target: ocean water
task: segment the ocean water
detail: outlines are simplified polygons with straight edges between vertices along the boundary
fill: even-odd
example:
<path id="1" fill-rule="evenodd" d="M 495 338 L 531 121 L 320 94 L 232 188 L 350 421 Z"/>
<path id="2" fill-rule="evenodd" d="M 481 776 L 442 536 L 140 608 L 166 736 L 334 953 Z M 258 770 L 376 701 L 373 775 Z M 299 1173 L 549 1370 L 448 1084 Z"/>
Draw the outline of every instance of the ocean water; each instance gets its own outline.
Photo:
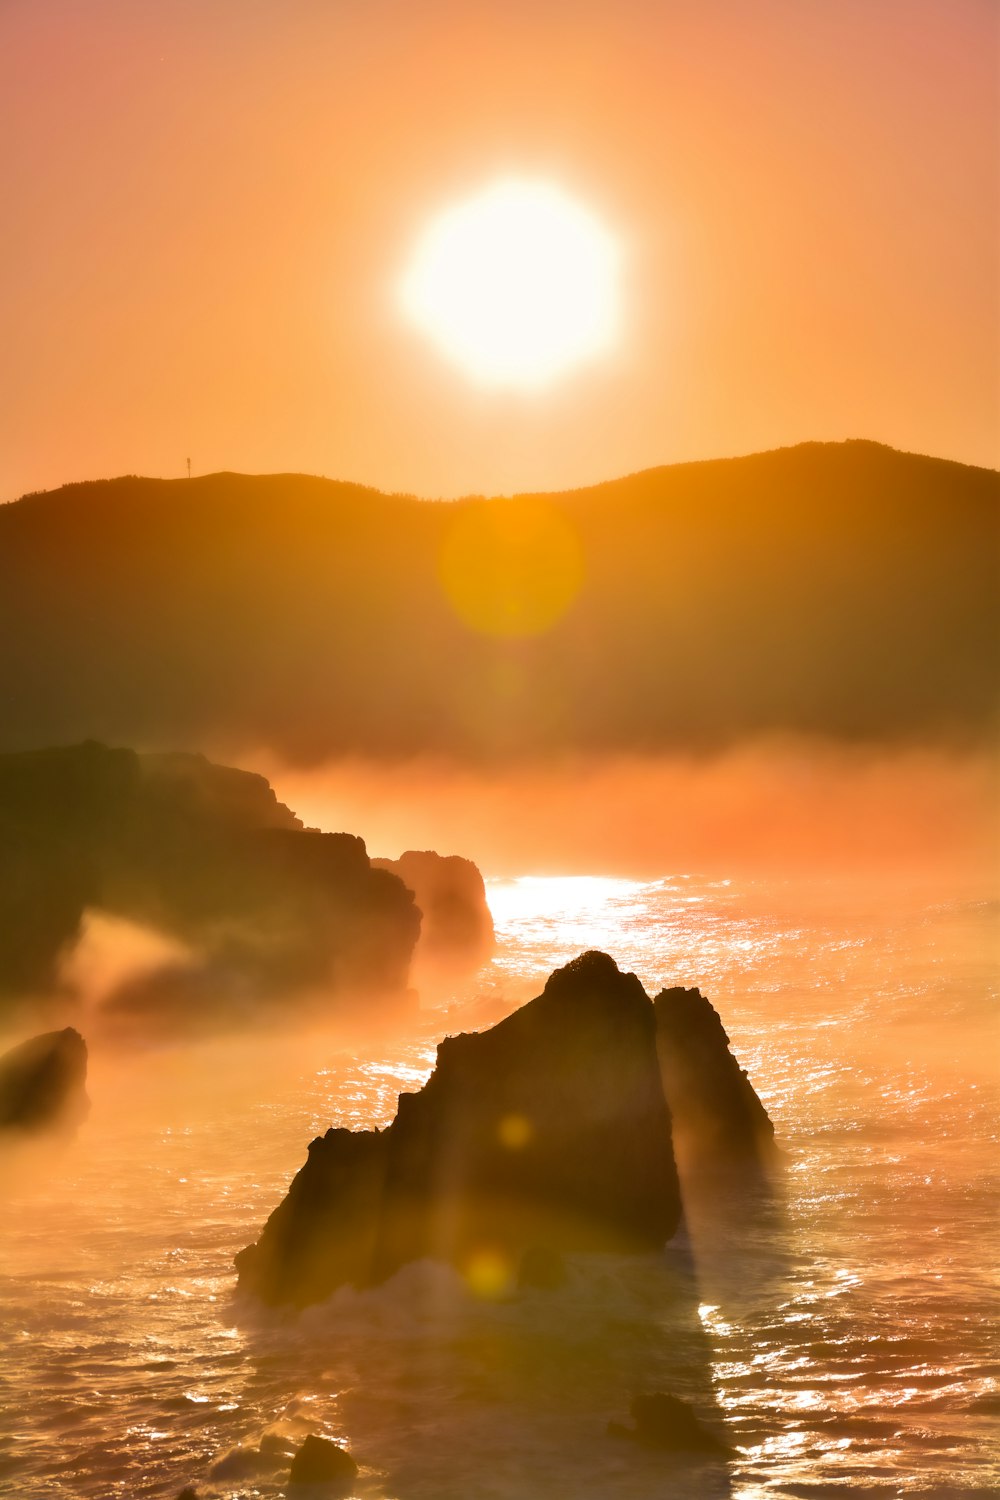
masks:
<path id="1" fill-rule="evenodd" d="M 292 1449 L 311 1431 L 349 1443 L 361 1467 L 354 1494 L 384 1500 L 648 1500 L 667 1496 L 990 1495 L 1000 1494 L 999 1191 L 996 903 L 923 890 L 839 891 L 830 886 L 710 880 L 686 875 L 646 883 L 584 877 L 493 882 L 489 889 L 501 943 L 497 959 L 404 1038 L 341 1049 L 328 1037 L 272 1038 L 120 1056 L 92 1048 L 92 1115 L 68 1150 L 9 1155 L 0 1168 L 0 1494 L 17 1498 L 174 1496 L 187 1483 L 207 1498 L 282 1496 Z M 574 1258 L 565 1288 L 486 1300 L 445 1267 L 417 1264 L 374 1292 L 347 1290 L 296 1318 L 265 1313 L 235 1300 L 232 1254 L 254 1237 L 304 1158 L 308 1140 L 331 1125 L 389 1121 L 398 1091 L 420 1085 L 441 1033 L 486 1024 L 536 992 L 552 967 L 593 946 L 606 950 L 647 985 L 699 984 L 719 1009 L 738 1056 L 768 1107 L 789 1160 L 780 1202 L 718 1222 L 696 1216 L 661 1256 Z M 645 1451 L 606 1433 L 608 1420 L 625 1421 L 632 1394 L 656 1389 L 686 1397 L 733 1450 L 729 1461 L 697 1462 Z"/>

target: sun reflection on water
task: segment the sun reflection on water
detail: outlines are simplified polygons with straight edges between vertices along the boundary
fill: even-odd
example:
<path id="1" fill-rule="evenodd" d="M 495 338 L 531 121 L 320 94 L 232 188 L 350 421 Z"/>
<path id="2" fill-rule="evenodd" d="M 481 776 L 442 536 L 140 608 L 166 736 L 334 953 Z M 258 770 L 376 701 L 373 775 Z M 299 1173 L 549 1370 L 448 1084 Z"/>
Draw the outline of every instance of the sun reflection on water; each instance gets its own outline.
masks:
<path id="1" fill-rule="evenodd" d="M 742 1499 L 824 1493 L 831 1485 L 863 1493 L 988 1494 L 1000 1490 L 992 1432 L 1000 1406 L 1000 1371 L 987 1310 L 998 1307 L 998 1279 L 983 1227 L 996 1222 L 996 1067 L 990 1034 L 997 976 L 968 946 L 969 912 L 858 912 L 805 904 L 786 890 L 677 875 L 649 882 L 578 876 L 489 883 L 500 956 L 476 984 L 497 987 L 507 1008 L 536 992 L 551 968 L 589 947 L 605 948 L 648 987 L 698 983 L 712 998 L 790 1153 L 781 1224 L 739 1223 L 738 1244 L 711 1258 L 695 1237 L 648 1264 L 576 1266 L 565 1290 L 531 1297 L 508 1296 L 510 1270 L 483 1256 L 464 1279 L 424 1268 L 371 1294 L 349 1290 L 294 1323 L 239 1318 L 231 1300 L 233 1252 L 254 1238 L 303 1160 L 309 1138 L 332 1125 L 380 1126 L 393 1117 L 398 1093 L 418 1088 L 434 1064 L 435 1024 L 391 1050 L 262 1049 L 260 1077 L 240 1088 L 226 1081 L 227 1054 L 205 1054 L 180 1089 L 177 1059 L 140 1058 L 131 1080 L 95 1061 L 95 1113 L 64 1165 L 10 1197 L 0 1252 L 8 1338 L 0 1346 L 0 1380 L 22 1426 L 13 1447 L 0 1447 L 0 1489 L 27 1500 L 68 1492 L 88 1500 L 121 1500 L 214 1489 L 205 1476 L 225 1454 L 318 1431 L 349 1442 L 366 1464 L 362 1489 L 368 1500 L 462 1500 L 482 1492 L 484 1465 L 497 1500 L 543 1494 L 585 1500 L 651 1500 L 674 1485 L 659 1459 L 609 1444 L 604 1429 L 637 1389 L 672 1389 L 717 1421 L 736 1452 L 718 1492 Z M 285 1460 L 248 1478 L 237 1492 L 278 1500 L 288 1471 Z M 504 1126 L 510 1150 L 524 1149 L 525 1123 Z"/>

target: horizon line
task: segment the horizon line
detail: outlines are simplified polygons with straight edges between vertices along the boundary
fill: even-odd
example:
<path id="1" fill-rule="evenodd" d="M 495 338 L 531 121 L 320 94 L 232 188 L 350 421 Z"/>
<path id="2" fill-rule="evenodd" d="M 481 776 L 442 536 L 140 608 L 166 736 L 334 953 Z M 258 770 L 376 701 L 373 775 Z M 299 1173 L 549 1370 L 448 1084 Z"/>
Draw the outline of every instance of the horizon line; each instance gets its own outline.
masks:
<path id="1" fill-rule="evenodd" d="M 165 475 L 127 473 L 64 481 L 55 487 L 29 490 L 0 502 L 1 507 L 60 493 L 70 489 L 132 481 L 160 484 L 183 484 L 223 478 L 264 479 L 302 479 L 363 490 L 386 497 L 432 504 L 449 504 L 472 500 L 553 496 L 584 493 L 665 471 L 742 462 L 815 448 L 866 447 L 908 458 L 915 458 L 993 474 L 1000 473 L 1000 468 L 894 446 L 882 440 L 863 437 L 850 437 L 839 439 L 805 439 L 764 449 L 656 464 L 576 485 L 555 489 L 523 489 L 487 494 L 482 491 L 467 491 L 449 496 L 419 494 L 415 491 L 389 490 L 364 481 L 312 473 L 304 470 L 279 470 L 260 472 L 236 469 L 222 469 L 196 473 Z"/>

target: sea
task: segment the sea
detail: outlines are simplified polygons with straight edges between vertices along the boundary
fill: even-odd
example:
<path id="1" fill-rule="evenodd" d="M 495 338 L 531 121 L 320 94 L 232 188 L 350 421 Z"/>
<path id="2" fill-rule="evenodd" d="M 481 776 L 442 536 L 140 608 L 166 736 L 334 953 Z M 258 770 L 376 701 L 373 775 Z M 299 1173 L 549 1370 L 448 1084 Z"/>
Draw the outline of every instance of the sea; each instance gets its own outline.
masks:
<path id="1" fill-rule="evenodd" d="M 900 881 L 754 880 L 680 873 L 653 880 L 534 876 L 488 883 L 499 951 L 475 976 L 430 993 L 407 1032 L 360 1040 L 282 1032 L 122 1052 L 91 1042 L 91 1113 L 71 1145 L 8 1152 L 0 1166 L 0 1495 L 21 1499 L 174 1497 L 187 1485 L 203 1500 L 284 1496 L 292 1452 L 312 1432 L 348 1445 L 360 1468 L 351 1494 L 376 1500 L 660 1500 L 670 1497 L 988 1496 L 1000 1495 L 1000 1201 L 997 904 L 978 892 Z M 486 1026 L 540 990 L 552 968 L 595 947 L 638 975 L 651 995 L 665 985 L 697 985 L 709 996 L 773 1121 L 786 1163 L 776 1200 L 756 1213 L 735 1200 L 710 1222 L 691 1217 L 658 1255 L 572 1257 L 566 1285 L 550 1291 L 471 1286 L 443 1265 L 414 1264 L 374 1291 L 346 1288 L 295 1317 L 244 1304 L 235 1295 L 233 1253 L 254 1239 L 304 1159 L 309 1140 L 332 1125 L 377 1126 L 393 1118 L 397 1093 L 421 1086 L 443 1034 Z M 632 1397 L 660 1390 L 685 1399 L 730 1451 L 709 1460 L 651 1450 L 608 1432 L 608 1422 L 626 1424 Z"/>

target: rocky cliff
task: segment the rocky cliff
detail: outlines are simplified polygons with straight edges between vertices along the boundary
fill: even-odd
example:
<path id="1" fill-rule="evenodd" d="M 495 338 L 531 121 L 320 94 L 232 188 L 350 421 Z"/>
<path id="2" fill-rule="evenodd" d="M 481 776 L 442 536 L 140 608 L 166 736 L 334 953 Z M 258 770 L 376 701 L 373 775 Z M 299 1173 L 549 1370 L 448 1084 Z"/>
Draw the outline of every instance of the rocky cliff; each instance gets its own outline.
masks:
<path id="1" fill-rule="evenodd" d="M 457 855 L 445 856 L 433 851 L 407 850 L 397 860 L 374 858 L 371 863 L 396 875 L 413 893 L 422 918 L 418 952 L 421 959 L 442 968 L 460 971 L 476 968 L 492 956 L 495 946 L 494 928 L 481 872 L 472 861 Z"/>
<path id="2" fill-rule="evenodd" d="M 147 755 L 90 743 L 0 757 L 0 998 L 10 1009 L 20 998 L 48 994 L 59 986 L 61 961 L 78 936 L 86 910 L 122 917 L 174 939 L 182 956 L 112 997 L 108 1009 L 138 1025 L 209 1028 L 247 1022 L 287 1006 L 298 995 L 320 996 L 335 1015 L 339 997 L 366 995 L 374 1000 L 404 994 L 420 920 L 412 895 L 394 875 L 372 867 L 360 837 L 306 830 L 260 776 L 212 764 L 197 755 Z"/>

